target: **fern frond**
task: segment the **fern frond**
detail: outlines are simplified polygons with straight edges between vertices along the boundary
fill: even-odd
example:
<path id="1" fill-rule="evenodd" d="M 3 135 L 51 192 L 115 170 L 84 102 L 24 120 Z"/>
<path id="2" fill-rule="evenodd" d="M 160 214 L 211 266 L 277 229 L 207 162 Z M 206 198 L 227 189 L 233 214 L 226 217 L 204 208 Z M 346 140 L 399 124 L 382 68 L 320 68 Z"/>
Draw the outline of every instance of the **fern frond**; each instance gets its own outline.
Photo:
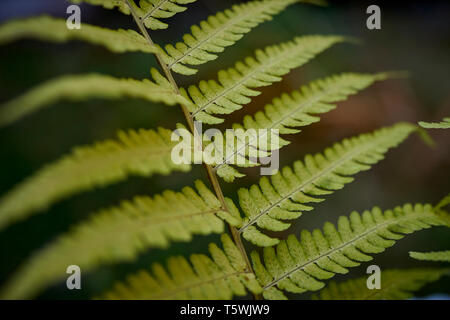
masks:
<path id="1" fill-rule="evenodd" d="M 198 234 L 207 235 L 213 233 L 223 233 L 224 225 L 221 217 L 233 225 L 239 224 L 239 216 L 233 216 L 221 209 L 221 204 L 211 191 L 200 181 L 196 181 L 196 190 L 186 186 L 181 192 L 166 191 L 152 198 L 145 196 L 139 196 L 130 201 L 123 201 L 120 206 L 104 209 L 90 217 L 88 221 L 83 222 L 33 256 L 29 261 L 25 262 L 23 266 L 9 282 L 4 291 L 5 298 L 20 299 L 32 297 L 44 288 L 61 280 L 66 276 L 63 272 L 68 265 L 74 264 L 79 266 L 83 272 L 88 272 L 100 265 L 134 260 L 139 253 L 149 248 L 168 248 L 170 241 L 187 242 L 192 241 L 192 236 Z M 228 205 L 235 207 L 230 199 Z"/>
<path id="2" fill-rule="evenodd" d="M 390 73 L 367 74 L 348 73 L 344 73 L 339 75 L 335 75 L 322 79 L 317 80 L 289 94 L 285 93 L 276 98 L 269 104 L 264 107 L 264 111 L 259 111 L 252 116 L 248 115 L 245 116 L 242 124 L 234 124 L 232 128 L 237 129 L 241 128 L 245 130 L 254 129 L 266 129 L 262 133 L 253 137 L 242 143 L 242 147 L 238 148 L 229 155 L 227 154 L 223 162 L 215 166 L 218 175 L 228 181 L 232 182 L 237 175 L 242 176 L 237 171 L 232 168 L 225 170 L 229 161 L 245 150 L 250 146 L 258 148 L 258 139 L 267 139 L 267 133 L 274 129 L 279 130 L 279 134 L 292 134 L 300 132 L 296 127 L 302 127 L 320 121 L 320 117 L 316 115 L 328 112 L 336 108 L 334 103 L 345 100 L 349 96 L 368 87 L 376 81 L 384 80 L 390 76 Z M 290 143 L 279 137 L 280 148 Z M 272 147 L 262 151 L 273 151 Z"/>
<path id="3" fill-rule="evenodd" d="M 83 23 L 82 28 L 72 30 L 67 28 L 65 20 L 46 16 L 35 17 L 10 21 L 0 26 L 0 45 L 6 44 L 23 38 L 40 40 L 61 43 L 71 40 L 81 40 L 94 44 L 103 46 L 113 52 L 120 53 L 132 51 L 138 51 L 148 53 L 158 53 L 159 49 L 155 46 L 149 45 L 143 36 L 132 30 L 112 30 Z"/>
<path id="4" fill-rule="evenodd" d="M 166 268 L 159 264 L 153 265 L 151 273 L 143 271 L 128 277 L 126 283 L 119 283 L 110 291 L 104 294 L 101 298 L 110 299 L 159 299 L 190 299 L 194 300 L 215 299 L 230 299 L 234 296 L 244 296 L 247 290 L 254 293 L 260 293 L 261 289 L 253 273 L 246 271 L 246 265 L 236 246 L 225 233 L 221 238 L 223 246 L 223 250 L 213 243 L 208 246 L 211 258 L 203 254 L 193 254 L 190 258 L 190 263 L 183 257 L 172 257 L 168 259 Z"/>
<path id="5" fill-rule="evenodd" d="M 421 127 L 429 129 L 446 129 L 450 128 L 450 117 L 446 117 L 440 122 L 425 122 L 421 121 L 418 123 Z"/>
<path id="6" fill-rule="evenodd" d="M 450 273 L 449 269 L 430 268 L 426 269 L 418 269 L 390 270 L 382 271 L 381 280 L 381 288 L 372 290 L 367 288 L 367 276 L 338 283 L 331 281 L 328 286 L 312 297 L 315 300 L 400 300 L 412 298 L 414 293 L 429 283 L 437 281 L 442 277 Z"/>
<path id="7" fill-rule="evenodd" d="M 183 164 L 177 165 L 171 159 L 171 152 L 176 143 L 171 141 L 172 131 L 159 127 L 158 131 L 146 130 L 119 132 L 117 140 L 108 140 L 89 146 L 77 147 L 71 153 L 48 165 L 23 182 L 18 185 L 0 199 L 0 229 L 37 211 L 47 208 L 53 203 L 76 193 L 103 186 L 123 180 L 130 175 L 150 176 L 154 174 L 168 174 L 173 171 L 190 171 L 190 165 Z"/>
<path id="8" fill-rule="evenodd" d="M 158 19 L 170 18 L 178 13 L 185 11 L 187 8 L 181 5 L 191 4 L 197 0 L 140 0 L 138 6 L 134 0 L 128 0 L 133 9 L 139 16 L 146 27 L 153 30 L 162 29 L 166 29 L 169 25 Z M 130 9 L 126 0 L 68 0 L 71 2 L 77 4 L 83 2 L 104 7 L 106 9 L 111 9 L 118 8 L 119 11 L 127 15 L 130 15 Z"/>
<path id="9" fill-rule="evenodd" d="M 162 102 L 169 105 L 173 105 L 179 103 L 187 104 L 189 103 L 182 95 L 176 94 L 168 81 L 158 73 L 154 68 L 151 72 L 156 83 L 149 80 L 120 79 L 105 75 L 96 74 L 63 76 L 46 82 L 7 103 L 0 107 L 0 127 L 7 125 L 37 111 L 43 107 L 61 100 L 81 101 L 93 98 L 113 99 L 122 99 L 128 97 L 144 99 L 153 102 Z"/>
<path id="10" fill-rule="evenodd" d="M 218 53 L 222 52 L 225 48 L 234 44 L 253 28 L 267 20 L 271 20 L 273 16 L 284 10 L 287 6 L 302 0 L 263 0 L 259 1 L 252 1 L 237 5 L 234 5 L 229 9 L 210 16 L 205 20 L 191 27 L 191 34 L 185 34 L 182 41 L 178 42 L 174 45 L 169 44 L 164 47 L 163 54 L 163 59 L 171 70 L 180 74 L 189 75 L 195 74 L 198 70 L 191 66 L 203 64 L 217 58 Z"/>
<path id="11" fill-rule="evenodd" d="M 380 129 L 372 133 L 362 134 L 335 144 L 331 148 L 327 148 L 323 154 L 307 155 L 303 161 L 296 161 L 292 167 L 285 167 L 271 178 L 263 177 L 258 184 L 254 185 L 247 189 L 243 188 L 238 191 L 240 205 L 246 216 L 240 231 L 247 240 L 259 246 L 272 246 L 280 241 L 263 234 L 256 226 L 262 229 L 274 231 L 286 230 L 291 224 L 285 221 L 301 217 L 303 211 L 309 211 L 314 208 L 309 203 L 320 202 L 324 200 L 321 196 L 329 194 L 344 187 L 344 185 L 353 181 L 352 176 L 362 171 L 369 170 L 375 164 L 384 158 L 384 154 L 391 148 L 395 147 L 404 140 L 415 130 L 416 126 L 406 123 L 400 123 L 393 126 Z"/>
<path id="12" fill-rule="evenodd" d="M 413 251 L 409 252 L 410 257 L 418 260 L 435 261 L 439 261 L 450 262 L 450 250 L 446 250 L 448 251 L 425 252 L 415 252 Z"/>
<path id="13" fill-rule="evenodd" d="M 187 90 L 181 89 L 184 95 L 191 98 L 193 107 L 189 110 L 196 119 L 205 123 L 212 124 L 222 123 L 224 120 L 213 115 L 218 114 L 229 114 L 240 109 L 251 101 L 251 97 L 261 93 L 253 88 L 271 85 L 275 82 L 281 81 L 281 77 L 291 70 L 304 64 L 318 54 L 334 44 L 344 41 L 344 38 L 336 36 L 303 36 L 282 44 L 270 46 L 262 50 L 257 50 L 254 57 L 248 57 L 241 62 L 237 62 L 234 68 L 218 71 L 218 80 L 201 81 L 197 86 L 191 85 Z"/>
<path id="14" fill-rule="evenodd" d="M 448 222 L 448 214 L 436 211 L 431 205 L 416 204 L 416 205 L 407 204 L 400 207 L 382 212 L 378 207 L 368 211 L 364 211 L 362 215 L 356 212 L 352 212 L 349 217 L 341 216 L 338 221 L 337 228 L 332 223 L 326 223 L 322 230 L 316 229 L 312 233 L 306 230 L 302 230 L 300 241 L 293 235 L 282 241 L 275 247 L 264 247 L 264 266 L 261 262 L 259 255 L 256 251 L 252 253 L 252 259 L 257 277 L 264 289 L 274 288 L 263 296 L 268 299 L 275 297 L 272 293 L 282 294 L 281 290 L 297 293 L 319 290 L 324 286 L 323 280 L 329 279 L 337 273 L 344 274 L 348 272 L 347 268 L 357 266 L 361 263 L 372 260 L 371 255 L 382 252 L 407 234 L 434 226 L 450 226 Z"/>

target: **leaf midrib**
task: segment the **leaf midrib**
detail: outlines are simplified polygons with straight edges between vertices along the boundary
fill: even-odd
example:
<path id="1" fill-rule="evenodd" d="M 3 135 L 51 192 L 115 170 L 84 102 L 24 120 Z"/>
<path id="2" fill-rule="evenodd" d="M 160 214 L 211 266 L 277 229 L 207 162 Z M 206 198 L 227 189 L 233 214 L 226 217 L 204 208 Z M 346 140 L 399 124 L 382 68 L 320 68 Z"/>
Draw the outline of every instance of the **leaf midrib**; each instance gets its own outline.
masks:
<path id="1" fill-rule="evenodd" d="M 243 232 L 247 228 L 255 223 L 262 216 L 270 212 L 273 208 L 277 206 L 284 201 L 289 198 L 294 194 L 298 192 L 303 188 L 308 185 L 312 183 L 316 180 L 322 177 L 322 176 L 331 172 L 345 162 L 352 159 L 356 154 L 365 152 L 369 149 L 375 144 L 379 143 L 378 138 L 372 142 L 365 144 L 360 148 L 356 147 L 356 149 L 349 152 L 339 160 L 330 164 L 325 170 L 319 171 L 320 173 L 314 176 L 307 180 L 288 194 L 284 196 L 279 200 L 273 204 L 268 208 L 249 221 L 247 224 L 240 228 L 239 232 Z"/>
<path id="2" fill-rule="evenodd" d="M 230 277 L 246 274 L 253 275 L 253 273 L 242 271 L 236 271 L 236 272 L 224 274 L 220 276 L 214 277 L 210 279 L 206 280 L 199 281 L 182 287 L 178 290 L 173 290 L 158 295 L 150 296 L 151 299 L 155 299 L 160 300 L 176 295 L 184 291 L 188 291 L 193 288 L 199 287 L 210 283 L 214 283 L 221 280 L 225 280 Z"/>
<path id="3" fill-rule="evenodd" d="M 150 17 L 155 11 L 160 9 L 162 6 L 164 4 L 170 0 L 163 0 L 161 1 L 148 12 L 142 19 L 142 21 L 144 21 Z"/>
<path id="4" fill-rule="evenodd" d="M 133 217 L 125 221 L 114 221 L 114 223 L 107 226 L 103 231 L 100 243 L 105 242 L 109 245 L 112 243 L 121 243 L 144 233 L 142 232 L 148 230 L 150 226 L 153 229 L 161 225 L 170 223 L 172 221 L 182 221 L 188 218 L 197 216 L 214 214 L 220 211 L 220 207 L 219 209 L 214 209 L 198 212 L 171 216 L 167 219 L 161 219 L 155 223 L 154 217 L 150 216 L 133 218 Z M 120 231 L 121 232 L 117 233 L 118 229 L 114 226 L 118 224 L 123 227 L 119 227 Z M 113 236 L 115 240 L 111 242 L 109 237 L 104 235 Z M 189 234 L 193 234 L 197 233 L 189 230 Z M 94 238 L 97 238 L 97 233 L 93 233 Z M 167 239 L 171 237 L 166 236 L 163 238 Z M 123 232 L 128 229 L 131 232 Z M 86 244 L 85 240 L 83 243 Z M 88 242 L 90 244 L 93 242 Z M 155 245 L 153 244 L 149 246 Z"/>
<path id="5" fill-rule="evenodd" d="M 232 153 L 232 155 L 226 159 L 224 159 L 225 161 L 215 167 L 216 170 L 225 164 L 226 164 L 229 159 L 233 157 L 237 154 L 244 148 L 250 145 L 254 140 L 262 138 L 266 136 L 268 130 L 270 130 L 288 118 L 306 108 L 310 107 L 314 104 L 321 100 L 325 96 L 332 92 L 333 92 L 338 88 L 334 87 L 327 90 L 323 91 L 314 98 L 308 101 L 304 101 L 298 106 L 286 114 L 276 121 L 272 122 L 270 126 L 263 128 L 256 128 L 259 129 L 266 129 L 261 136 L 255 136 L 255 138 L 250 140 L 243 146 L 239 149 Z"/>
<path id="6" fill-rule="evenodd" d="M 332 254 L 333 253 L 353 244 L 355 242 L 375 231 L 376 231 L 391 224 L 395 225 L 405 220 L 409 220 L 421 216 L 427 215 L 433 212 L 425 212 L 427 213 L 420 212 L 422 213 L 407 214 L 403 217 L 399 219 L 392 218 L 385 222 L 377 225 L 367 230 L 361 234 L 357 236 L 350 241 L 346 242 L 339 246 L 331 249 L 311 260 L 299 266 L 296 266 L 287 272 L 282 276 L 263 287 L 263 291 L 275 285 L 279 282 L 288 277 L 293 273 L 301 269 L 303 269 L 319 260 Z"/>
<path id="7" fill-rule="evenodd" d="M 266 61 L 258 61 L 258 65 L 252 70 L 244 75 L 239 81 L 235 83 L 230 87 L 227 88 L 218 95 L 211 99 L 207 101 L 205 105 L 204 105 L 193 113 L 191 117 L 195 117 L 198 113 L 203 111 L 220 98 L 224 96 L 229 92 L 233 90 L 237 87 L 241 85 L 250 78 L 257 72 L 263 72 L 263 70 L 271 68 L 274 65 L 278 63 L 282 64 L 287 56 L 293 51 L 298 48 L 299 44 L 295 43 L 294 47 L 289 48 L 284 51 L 281 55 L 273 56 L 269 56 Z"/>
<path id="8" fill-rule="evenodd" d="M 189 211 L 188 213 L 182 214 L 171 215 L 167 217 L 164 217 L 164 214 L 160 214 L 153 216 L 152 215 L 140 218 L 138 217 L 131 222 L 134 224 L 141 224 L 142 222 L 142 227 L 146 229 L 146 228 L 150 227 L 148 223 L 151 223 L 151 226 L 165 224 L 175 220 L 183 220 L 192 217 L 196 216 L 213 214 L 218 212 L 222 209 L 218 208 L 217 209 L 213 209 L 197 212 L 193 212 Z M 151 213 L 151 207 L 149 209 L 150 213 Z"/>
<path id="9" fill-rule="evenodd" d="M 216 37 L 217 35 L 225 30 L 231 25 L 235 23 L 235 21 L 244 20 L 249 16 L 257 15 L 254 11 L 250 10 L 245 10 L 245 14 L 239 15 L 242 11 L 239 11 L 238 15 L 233 18 L 229 19 L 226 23 L 222 25 L 204 39 L 198 42 L 197 42 L 195 46 L 191 47 L 180 57 L 174 60 L 172 63 L 168 64 L 168 68 L 170 69 L 191 54 L 193 51 L 198 49 L 202 45 L 206 42 Z M 267 7 L 269 7 L 273 4 L 269 1 L 266 1 L 266 6 L 261 6 L 259 10 L 261 13 Z"/>

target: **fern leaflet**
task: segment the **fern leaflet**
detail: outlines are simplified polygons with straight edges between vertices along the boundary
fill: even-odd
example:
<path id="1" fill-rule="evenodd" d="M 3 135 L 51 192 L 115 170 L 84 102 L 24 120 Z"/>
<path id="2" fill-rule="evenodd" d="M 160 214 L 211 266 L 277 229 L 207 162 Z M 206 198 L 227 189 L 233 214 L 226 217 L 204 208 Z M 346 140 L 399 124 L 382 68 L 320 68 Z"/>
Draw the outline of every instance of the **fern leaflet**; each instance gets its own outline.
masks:
<path id="1" fill-rule="evenodd" d="M 422 122 L 424 121 L 419 122 L 419 125 L 424 128 L 431 129 L 446 129 L 450 128 L 450 117 L 446 117 L 440 122 Z"/>
<path id="2" fill-rule="evenodd" d="M 382 272 L 381 288 L 376 290 L 371 290 L 367 288 L 367 276 L 338 283 L 331 281 L 328 286 L 312 297 L 315 300 L 399 300 L 408 299 L 413 297 L 413 293 L 419 290 L 426 285 L 430 283 L 438 280 L 442 277 L 449 274 L 450 270 L 446 269 L 429 268 L 428 269 L 387 270 Z"/>
<path id="3" fill-rule="evenodd" d="M 186 104 L 190 103 L 180 95 L 175 93 L 169 82 L 154 68 L 151 72 L 156 83 L 146 79 L 141 81 L 132 79 L 118 79 L 110 76 L 95 74 L 65 76 L 51 80 L 36 87 L 19 97 L 3 105 L 0 109 L 0 127 L 10 124 L 31 113 L 35 112 L 46 105 L 51 104 L 63 99 L 66 100 L 79 101 L 93 98 L 114 99 L 122 99 L 128 97 L 139 98 L 154 102 L 162 102 L 169 105 L 180 103 Z"/>
<path id="4" fill-rule="evenodd" d="M 183 188 L 182 192 L 166 191 L 152 198 L 145 196 L 136 197 L 131 201 L 123 201 L 120 206 L 104 209 L 90 217 L 88 221 L 83 222 L 36 254 L 27 262 L 23 266 L 10 281 L 4 291 L 7 298 L 20 299 L 31 297 L 47 286 L 55 283 L 65 277 L 63 270 L 69 265 L 76 264 L 85 272 L 90 271 L 102 264 L 122 262 L 134 260 L 139 253 L 149 248 L 167 248 L 171 241 L 189 242 L 195 234 L 207 235 L 213 233 L 223 233 L 224 224 L 221 218 L 233 225 L 239 224 L 240 220 L 239 214 L 231 215 L 221 209 L 221 203 L 201 181 L 195 181 L 197 191 L 189 187 Z M 237 210 L 229 199 L 227 205 L 236 212 Z"/>
<path id="5" fill-rule="evenodd" d="M 429 204 L 425 205 L 419 204 L 413 205 L 408 204 L 383 212 L 378 207 L 368 211 L 364 211 L 362 215 L 356 212 L 352 212 L 349 217 L 340 216 L 337 229 L 330 223 L 324 224 L 323 231 L 316 229 L 312 233 L 303 229 L 300 241 L 293 235 L 282 241 L 275 247 L 264 247 L 264 266 L 256 250 L 252 254 L 252 259 L 257 277 L 265 290 L 263 294 L 266 299 L 279 298 L 283 295 L 281 290 L 297 293 L 319 290 L 325 285 L 322 281 L 332 277 L 337 273 L 344 274 L 348 272 L 347 268 L 356 266 L 363 262 L 372 260 L 371 255 L 382 252 L 407 234 L 434 226 L 449 226 L 449 214 L 445 212 L 438 212 Z"/>
<path id="6" fill-rule="evenodd" d="M 450 262 L 450 250 L 446 250 L 448 251 L 425 252 L 409 252 L 410 257 L 411 257 L 418 260 L 435 261 L 441 261 Z"/>
<path id="7" fill-rule="evenodd" d="M 139 16 L 146 27 L 153 30 L 162 29 L 166 29 L 169 25 L 158 19 L 170 18 L 178 13 L 185 11 L 188 8 L 181 6 L 183 5 L 195 2 L 197 0 L 140 0 L 138 6 L 134 0 L 68 0 L 76 4 L 83 2 L 93 5 L 97 5 L 102 6 L 107 9 L 112 9 L 117 7 L 119 11 L 127 15 L 131 14 L 128 2 L 132 8 Z"/>
<path id="8" fill-rule="evenodd" d="M 334 44 L 344 41 L 344 38 L 335 36 L 303 36 L 279 45 L 270 46 L 262 50 L 257 50 L 254 57 L 248 57 L 241 62 L 237 62 L 234 68 L 218 71 L 218 80 L 201 81 L 197 86 L 193 85 L 186 90 L 182 89 L 182 94 L 192 99 L 192 105 L 189 111 L 199 121 L 210 124 L 222 123 L 223 119 L 213 116 L 215 114 L 229 114 L 240 109 L 251 101 L 250 97 L 258 95 L 259 91 L 252 89 L 258 87 L 267 86 L 282 79 L 281 77 L 291 70 L 304 64 L 316 55 L 325 50 Z"/>
<path id="9" fill-rule="evenodd" d="M 251 137 L 243 143 L 241 148 L 238 148 L 225 158 L 223 162 L 215 166 L 218 175 L 228 182 L 232 182 L 237 177 L 244 176 L 228 166 L 229 160 L 241 153 L 250 146 L 258 149 L 258 139 L 266 139 L 268 130 L 276 129 L 279 130 L 279 134 L 293 134 L 302 131 L 294 128 L 306 126 L 319 121 L 320 119 L 316 114 L 325 113 L 332 110 L 337 106 L 331 103 L 334 103 L 345 100 L 348 96 L 356 93 L 377 81 L 386 79 L 390 73 L 370 74 L 345 73 L 317 80 L 289 94 L 285 93 L 278 97 L 273 99 L 272 103 L 265 106 L 264 111 L 258 111 L 254 116 L 246 115 L 242 124 L 234 124 L 233 129 L 267 129 L 260 134 Z M 280 148 L 290 143 L 279 137 Z M 266 149 L 262 151 L 271 151 L 274 149 Z M 239 143 L 236 140 L 234 144 Z"/>
<path id="10" fill-rule="evenodd" d="M 230 299 L 234 296 L 242 296 L 246 294 L 246 289 L 254 293 L 260 293 L 261 289 L 253 273 L 246 271 L 246 265 L 234 243 L 227 235 L 223 234 L 221 238 L 223 246 L 223 250 L 213 243 L 209 247 L 209 251 L 212 258 L 202 254 L 193 254 L 190 258 L 190 263 L 183 257 L 170 257 L 167 262 L 167 269 L 156 263 L 152 268 L 152 273 L 142 271 L 128 277 L 126 283 L 119 283 L 110 291 L 104 294 L 102 298 L 111 299 L 194 299 L 198 300 L 211 299 Z"/>
<path id="11" fill-rule="evenodd" d="M 169 68 L 175 72 L 186 75 L 190 75 L 194 74 L 198 71 L 190 66 L 203 64 L 209 61 L 216 59 L 219 53 L 224 51 L 225 47 L 231 46 L 240 39 L 253 28 L 265 21 L 270 20 L 272 16 L 283 10 L 289 5 L 296 2 L 300 2 L 300 0 L 259 0 L 231 6 L 231 8 L 213 15 L 209 16 L 207 20 L 202 21 L 197 25 L 191 26 L 191 34 L 185 34 L 182 41 L 178 42 L 174 45 L 169 44 L 164 47 L 163 54 L 163 58 Z"/>
<path id="12" fill-rule="evenodd" d="M 263 234 L 256 226 L 262 229 L 274 231 L 281 231 L 287 229 L 291 224 L 281 220 L 291 220 L 300 217 L 303 211 L 309 211 L 313 209 L 308 203 L 324 201 L 320 196 L 332 193 L 344 187 L 344 185 L 353 181 L 352 175 L 369 169 L 375 164 L 384 158 L 384 154 L 391 148 L 396 146 L 408 137 L 417 127 L 407 123 L 400 123 L 393 126 L 381 129 L 374 132 L 347 139 L 326 149 L 323 154 L 307 155 L 303 161 L 296 161 L 292 167 L 285 167 L 279 172 L 272 176 L 270 180 L 266 177 L 260 179 L 259 185 L 254 185 L 247 189 L 243 188 L 238 191 L 240 205 L 246 216 L 243 225 L 240 229 L 245 239 L 259 246 L 272 246 L 280 241 Z"/>
<path id="13" fill-rule="evenodd" d="M 0 199 L 0 229 L 20 219 L 24 219 L 34 211 L 42 210 L 59 200 L 74 194 L 94 188 L 104 186 L 124 179 L 130 175 L 150 176 L 154 174 L 168 174 L 173 171 L 190 171 L 190 165 L 183 164 L 177 165 L 171 161 L 171 150 L 176 143 L 171 141 L 172 131 L 161 128 L 157 132 L 152 130 L 131 130 L 127 133 L 123 132 L 118 132 L 118 140 L 108 140 L 89 146 L 75 148 L 71 154 L 65 156 L 53 163 L 48 165 L 14 188 Z"/>
<path id="14" fill-rule="evenodd" d="M 7 44 L 13 41 L 24 38 L 28 38 L 42 40 L 59 43 L 66 42 L 70 40 L 82 40 L 94 44 L 101 45 L 113 52 L 120 53 L 132 51 L 136 51 L 148 53 L 156 53 L 160 51 L 156 46 L 152 46 L 147 43 L 144 37 L 133 30 L 112 30 L 83 23 L 83 27 L 78 30 L 76 29 L 72 30 L 67 28 L 65 20 L 46 16 L 36 17 L 16 20 L 6 23 L 0 26 L 0 44 Z"/>
<path id="15" fill-rule="evenodd" d="M 140 6 L 137 11 L 143 22 L 146 27 L 153 30 L 160 29 L 166 29 L 168 26 L 168 24 L 163 22 L 159 19 L 169 18 L 180 12 L 184 12 L 187 8 L 181 5 L 183 5 L 195 2 L 197 0 L 140 0 Z"/>

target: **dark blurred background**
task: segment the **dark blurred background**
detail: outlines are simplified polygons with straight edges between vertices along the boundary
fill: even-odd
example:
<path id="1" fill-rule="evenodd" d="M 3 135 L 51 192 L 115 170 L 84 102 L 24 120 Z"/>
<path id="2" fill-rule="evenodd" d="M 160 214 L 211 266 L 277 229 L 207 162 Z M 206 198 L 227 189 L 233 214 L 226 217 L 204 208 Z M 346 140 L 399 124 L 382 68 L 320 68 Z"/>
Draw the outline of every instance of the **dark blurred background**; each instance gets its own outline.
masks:
<path id="1" fill-rule="evenodd" d="M 450 114 L 449 56 L 450 52 L 450 3 L 446 1 L 330 1 L 326 8 L 302 4 L 293 5 L 270 21 L 259 26 L 214 61 L 200 67 L 200 72 L 192 77 L 176 76 L 177 83 L 184 86 L 215 77 L 218 70 L 232 65 L 258 48 L 286 41 L 295 36 L 310 34 L 334 34 L 354 36 L 362 40 L 361 45 L 343 44 L 326 51 L 306 65 L 285 76 L 283 81 L 267 88 L 249 105 L 229 117 L 223 128 L 240 121 L 245 114 L 253 114 L 281 92 L 291 91 L 316 78 L 347 71 L 372 72 L 391 70 L 408 70 L 410 78 L 382 81 L 340 104 L 337 109 L 322 116 L 322 121 L 305 128 L 301 134 L 286 137 L 293 143 L 283 149 L 280 156 L 281 165 L 287 165 L 309 153 L 319 152 L 337 140 L 401 121 L 437 121 Z M 180 108 L 132 100 L 115 101 L 93 100 L 81 103 L 61 102 L 0 130 L 0 160 L 1 168 L 0 195 L 47 163 L 70 151 L 73 146 L 113 137 L 118 129 L 164 127 L 173 129 L 176 122 L 185 123 Z M 286 233 L 297 232 L 301 229 L 320 227 L 326 221 L 336 222 L 338 216 L 377 205 L 385 209 L 407 202 L 436 202 L 450 191 L 450 132 L 446 130 L 433 130 L 429 132 L 438 145 L 434 150 L 426 146 L 417 136 L 413 136 L 397 148 L 389 152 L 385 160 L 368 172 L 359 174 L 354 182 L 316 206 L 314 212 L 305 214 Z M 42 82 L 64 74 L 99 73 L 140 79 L 148 77 L 150 67 L 157 64 L 152 56 L 140 53 L 114 54 L 100 47 L 77 42 L 62 45 L 26 40 L 0 48 L 0 104 Z M 207 179 L 201 166 L 197 166 L 188 174 L 175 173 L 169 176 L 154 176 L 148 179 L 137 178 L 60 202 L 44 213 L 12 226 L 0 233 L 0 285 L 36 250 L 99 208 L 113 204 L 137 194 L 154 194 L 166 189 L 180 190 L 182 186 L 191 185 L 194 178 Z M 197 236 L 192 243 L 174 243 L 169 250 L 151 250 L 141 255 L 137 263 L 106 266 L 88 275 L 83 273 L 83 290 L 68 291 L 62 284 L 49 289 L 39 297 L 72 299 L 89 297 L 110 286 L 114 279 L 122 279 L 125 274 L 149 266 L 152 262 L 164 261 L 167 256 L 189 252 L 206 252 L 208 242 L 219 240 L 217 236 Z M 434 265 L 439 263 L 420 263 L 409 258 L 408 250 L 441 250 L 450 248 L 448 229 L 436 228 L 409 236 L 371 262 L 353 270 L 352 277 L 364 274 L 368 265 L 377 263 L 382 269 Z M 169 19 L 169 29 L 151 32 L 154 41 L 160 44 L 172 43 L 181 39 L 182 34 L 189 32 L 189 26 L 239 1 L 200 0 L 188 6 L 188 11 Z M 67 2 L 52 0 L 1 0 L 0 5 L 0 23 L 13 18 L 44 14 L 66 17 Z M 136 28 L 131 18 L 120 13 L 82 4 L 82 22 L 114 28 Z M 369 4 L 378 4 L 381 8 L 382 30 L 366 29 L 366 9 Z M 222 183 L 225 194 L 235 198 L 235 189 L 258 181 L 260 170 L 247 170 L 248 177 L 233 184 Z M 449 279 L 422 289 L 418 296 L 425 296 L 433 292 L 450 293 Z"/>

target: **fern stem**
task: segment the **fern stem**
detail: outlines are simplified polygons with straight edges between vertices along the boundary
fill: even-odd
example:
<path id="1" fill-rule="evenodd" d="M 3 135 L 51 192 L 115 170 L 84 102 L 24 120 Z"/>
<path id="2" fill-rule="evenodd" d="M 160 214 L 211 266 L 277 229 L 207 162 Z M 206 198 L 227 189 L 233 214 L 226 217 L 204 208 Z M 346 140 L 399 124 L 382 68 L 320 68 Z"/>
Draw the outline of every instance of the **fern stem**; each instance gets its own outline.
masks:
<path id="1" fill-rule="evenodd" d="M 221 187 L 214 170 L 210 165 L 203 163 L 203 165 L 207 173 L 208 179 L 210 182 L 216 195 L 220 202 L 223 210 L 229 211 L 227 206 L 225 200 Z M 246 263 L 246 272 L 254 273 L 253 271 L 241 238 L 239 231 L 233 225 L 227 224 L 234 241 Z M 154 53 L 155 56 L 160 67 L 171 84 L 176 93 L 180 94 L 179 88 L 170 70 L 163 60 L 160 54 Z M 128 0 L 126 0 L 128 6 L 133 17 L 141 32 L 146 39 L 150 46 L 154 46 L 154 43 L 151 38 L 141 19 L 135 11 Z M 200 137 L 194 124 L 193 119 L 189 111 L 185 105 L 181 104 L 180 105 L 191 132 L 195 136 Z M 255 296 L 255 300 L 260 297 Z"/>

